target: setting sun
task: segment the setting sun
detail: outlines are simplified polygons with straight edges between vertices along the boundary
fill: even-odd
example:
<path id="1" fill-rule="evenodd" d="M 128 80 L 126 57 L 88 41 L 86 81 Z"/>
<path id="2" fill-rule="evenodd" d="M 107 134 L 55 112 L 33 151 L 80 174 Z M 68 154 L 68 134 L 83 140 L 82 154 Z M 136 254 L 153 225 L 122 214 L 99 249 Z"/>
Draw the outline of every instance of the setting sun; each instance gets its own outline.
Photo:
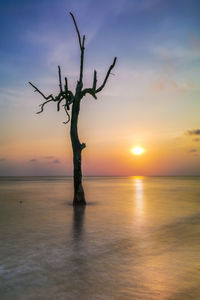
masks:
<path id="1" fill-rule="evenodd" d="M 141 155 L 144 151 L 145 150 L 141 147 L 133 147 L 131 150 L 131 152 L 135 155 Z"/>

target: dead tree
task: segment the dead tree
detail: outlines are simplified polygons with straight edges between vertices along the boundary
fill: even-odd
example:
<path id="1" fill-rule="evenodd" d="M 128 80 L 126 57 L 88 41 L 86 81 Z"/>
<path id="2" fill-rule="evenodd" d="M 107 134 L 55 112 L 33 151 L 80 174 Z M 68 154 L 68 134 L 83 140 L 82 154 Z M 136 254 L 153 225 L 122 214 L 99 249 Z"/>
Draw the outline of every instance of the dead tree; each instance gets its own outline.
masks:
<path id="1" fill-rule="evenodd" d="M 74 173 L 73 177 L 74 181 L 74 194 L 73 205 L 84 205 L 86 204 L 84 192 L 82 184 L 81 156 L 82 150 L 86 147 L 86 143 L 80 143 L 78 132 L 78 119 L 80 108 L 80 103 L 83 97 L 89 94 L 94 98 L 97 99 L 97 95 L 105 86 L 112 69 L 114 68 L 117 58 L 115 57 L 107 72 L 104 80 L 102 84 L 97 88 L 97 73 L 94 69 L 93 84 L 91 88 L 87 88 L 83 89 L 83 70 L 84 62 L 85 40 L 85 35 L 81 36 L 75 19 L 72 13 L 70 12 L 77 33 L 80 50 L 80 68 L 79 79 L 76 85 L 75 93 L 69 90 L 67 77 L 65 77 L 63 85 L 61 74 L 61 70 L 59 65 L 58 68 L 59 88 L 59 92 L 56 97 L 51 94 L 47 96 L 42 92 L 33 84 L 30 81 L 29 83 L 45 100 L 40 106 L 40 111 L 37 112 L 38 114 L 43 112 L 44 106 L 48 103 L 52 102 L 56 102 L 57 107 L 57 111 L 60 111 L 61 105 L 62 105 L 67 115 L 67 121 L 62 123 L 67 124 L 71 119 L 70 134 L 71 139 L 73 154 L 73 159 Z M 71 118 L 69 113 L 71 108 Z"/>

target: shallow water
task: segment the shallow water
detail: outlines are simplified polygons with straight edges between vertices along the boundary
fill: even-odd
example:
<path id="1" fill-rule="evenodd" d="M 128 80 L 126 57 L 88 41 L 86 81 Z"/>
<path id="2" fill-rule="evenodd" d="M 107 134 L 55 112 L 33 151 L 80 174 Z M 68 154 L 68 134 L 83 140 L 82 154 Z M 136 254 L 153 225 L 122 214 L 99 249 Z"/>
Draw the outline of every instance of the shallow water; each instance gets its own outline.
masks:
<path id="1" fill-rule="evenodd" d="M 72 197 L 72 182 L 70 178 L 59 177 L 47 178 L 0 178 L 0 233 L 1 237 L 0 252 L 0 299 L 41 300 L 67 299 L 71 300 L 116 299 L 122 300 L 177 299 L 200 299 L 200 263 L 199 259 L 200 247 L 200 177 L 133 177 L 125 178 L 97 177 L 85 178 L 84 183 L 86 196 L 88 203 L 86 208 L 75 209 L 70 205 Z"/>

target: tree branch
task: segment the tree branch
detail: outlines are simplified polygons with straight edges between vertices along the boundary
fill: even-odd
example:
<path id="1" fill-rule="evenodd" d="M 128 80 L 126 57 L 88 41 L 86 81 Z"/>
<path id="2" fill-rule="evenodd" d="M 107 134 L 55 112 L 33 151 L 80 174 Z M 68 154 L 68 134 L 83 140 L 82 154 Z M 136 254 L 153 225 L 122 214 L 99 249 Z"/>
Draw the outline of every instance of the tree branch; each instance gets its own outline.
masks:
<path id="1" fill-rule="evenodd" d="M 85 39 L 85 35 L 83 35 L 82 43 L 81 48 L 82 49 L 84 49 Z"/>
<path id="2" fill-rule="evenodd" d="M 80 50 L 82 46 L 81 43 L 81 38 L 79 30 L 75 19 L 72 13 L 70 11 L 70 14 L 72 18 L 77 32 L 79 42 Z"/>
<path id="3" fill-rule="evenodd" d="M 111 66 L 110 66 L 108 70 L 105 78 L 102 85 L 96 90 L 95 89 L 95 93 L 97 93 L 101 91 L 104 87 L 107 81 L 112 69 L 114 68 L 117 58 L 118 57 L 115 57 L 113 62 Z"/>
<path id="4" fill-rule="evenodd" d="M 38 106 L 42 107 L 40 108 L 42 109 L 35 114 L 38 114 L 43 112 L 44 105 L 48 103 L 49 102 L 54 101 L 52 100 L 48 100 Z"/>
<path id="5" fill-rule="evenodd" d="M 95 91 L 96 90 L 97 78 L 97 73 L 95 69 L 94 71 L 93 84 L 93 88 L 91 88 Z"/>
<path id="6" fill-rule="evenodd" d="M 96 70 L 94 70 L 93 85 L 93 87 L 92 88 L 88 88 L 84 89 L 81 93 L 81 98 L 87 94 L 88 93 L 93 96 L 96 100 L 97 99 L 96 94 L 97 93 L 101 91 L 104 87 L 107 81 L 110 74 L 111 74 L 111 70 L 114 68 L 117 58 L 115 57 L 113 62 L 111 66 L 110 66 L 108 70 L 105 78 L 101 86 L 97 89 L 96 90 L 97 78 L 97 74 Z"/>
<path id="7" fill-rule="evenodd" d="M 82 86 L 83 74 L 83 69 L 84 55 L 84 48 L 81 48 L 81 53 L 80 68 L 80 72 L 79 81 L 81 84 Z"/>
<path id="8" fill-rule="evenodd" d="M 67 124 L 70 120 L 70 116 L 67 110 L 66 105 L 67 104 L 63 105 L 68 118 L 67 121 L 63 122 L 63 124 Z"/>
<path id="9" fill-rule="evenodd" d="M 61 74 L 60 70 L 60 66 L 58 66 L 59 79 L 60 93 L 54 98 L 52 94 L 48 96 L 46 96 L 34 85 L 30 82 L 29 83 L 35 90 L 36 91 L 46 100 L 48 100 L 41 104 L 40 103 L 41 110 L 36 114 L 43 112 L 44 106 L 48 103 L 52 101 L 55 102 L 57 102 L 57 111 L 61 110 L 60 109 L 60 105 L 62 101 L 62 100 L 66 99 L 66 103 L 65 105 L 68 111 L 70 109 L 69 105 L 72 103 L 73 103 L 74 98 L 73 93 L 69 90 L 68 89 L 67 79 L 65 76 L 65 92 L 63 92 L 62 87 Z"/>
<path id="10" fill-rule="evenodd" d="M 69 90 L 68 91 L 68 103 L 69 105 L 73 103 L 74 99 L 74 97 L 73 93 Z"/>
<path id="11" fill-rule="evenodd" d="M 80 67 L 80 73 L 79 82 L 82 83 L 83 75 L 83 69 L 84 57 L 84 53 L 85 47 L 84 49 L 85 39 L 85 35 L 83 35 L 82 43 L 81 48 L 81 52 Z"/>
<path id="12" fill-rule="evenodd" d="M 43 98 L 47 100 L 50 99 L 52 100 L 50 101 L 55 101 L 55 100 L 52 94 L 48 95 L 50 96 L 45 96 L 39 89 L 30 82 L 28 83 L 35 89 L 35 93 L 36 91 L 41 95 L 42 95 Z"/>
<path id="13" fill-rule="evenodd" d="M 73 104 L 74 99 L 74 95 L 73 94 L 68 88 L 68 81 L 66 76 L 65 78 L 65 87 L 64 85 L 65 91 L 65 99 L 67 100 L 66 102 L 67 108 L 69 111 L 69 106 L 72 102 Z"/>
<path id="14" fill-rule="evenodd" d="M 81 152 L 85 147 L 86 149 L 86 144 L 85 143 L 81 143 L 83 144 L 80 144 Z"/>
<path id="15" fill-rule="evenodd" d="M 72 18 L 77 32 L 79 43 L 80 48 L 81 52 L 80 67 L 80 71 L 79 82 L 81 83 L 80 87 L 82 85 L 83 73 L 83 69 L 84 55 L 84 51 L 85 47 L 84 49 L 85 40 L 85 36 L 84 34 L 82 40 L 81 37 L 76 21 L 73 14 L 70 11 L 70 14 Z"/>
<path id="16" fill-rule="evenodd" d="M 55 100 L 52 94 L 48 95 L 50 96 L 45 96 L 37 87 L 30 82 L 28 83 L 35 89 L 35 93 L 37 91 L 43 98 L 47 100 L 48 101 L 43 102 L 45 103 L 40 104 L 41 108 L 42 109 L 38 112 L 36 113 L 38 114 L 44 111 L 43 110 L 43 109 L 46 104 L 52 101 L 56 101 Z"/>
<path id="17" fill-rule="evenodd" d="M 65 92 L 67 95 L 68 87 L 68 81 L 66 76 L 65 78 Z"/>
<path id="18" fill-rule="evenodd" d="M 57 111 L 60 111 L 60 104 L 62 101 L 62 100 L 66 99 L 63 97 L 59 99 L 57 103 Z"/>
<path id="19" fill-rule="evenodd" d="M 95 96 L 95 91 L 91 88 L 88 88 L 84 89 L 81 93 L 81 98 L 84 97 L 88 92 L 93 98 L 97 99 L 96 94 Z"/>
<path id="20" fill-rule="evenodd" d="M 81 53 L 80 58 L 80 70 L 79 79 L 77 82 L 75 96 L 68 88 L 68 84 L 67 77 L 65 77 L 65 82 L 66 83 L 62 84 L 61 69 L 59 65 L 58 68 L 59 85 L 60 91 L 57 96 L 54 97 L 52 94 L 46 96 L 34 85 L 30 81 L 29 84 L 35 89 L 34 91 L 39 93 L 46 101 L 40 105 L 41 109 L 38 113 L 43 112 L 44 106 L 48 103 L 52 101 L 57 102 L 57 111 L 59 111 L 62 100 L 66 99 L 65 100 L 64 108 L 67 115 L 68 119 L 64 124 L 68 123 L 70 120 L 70 116 L 68 112 L 70 108 L 70 104 L 72 104 L 75 100 L 80 101 L 82 97 L 86 95 L 87 93 L 96 99 L 97 99 L 96 93 L 100 92 L 105 86 L 113 68 L 115 66 L 117 58 L 115 57 L 107 72 L 104 80 L 101 86 L 96 89 L 97 83 L 97 73 L 94 69 L 93 83 L 92 88 L 87 88 L 82 91 L 83 83 L 83 69 L 84 61 L 85 39 L 85 34 L 81 39 L 81 37 L 74 15 L 70 12 L 77 34 Z M 84 149 L 85 145 L 83 142 L 82 146 Z"/>
<path id="21" fill-rule="evenodd" d="M 60 92 L 62 93 L 63 92 L 62 87 L 61 73 L 61 70 L 59 65 L 58 68 L 59 82 Z"/>

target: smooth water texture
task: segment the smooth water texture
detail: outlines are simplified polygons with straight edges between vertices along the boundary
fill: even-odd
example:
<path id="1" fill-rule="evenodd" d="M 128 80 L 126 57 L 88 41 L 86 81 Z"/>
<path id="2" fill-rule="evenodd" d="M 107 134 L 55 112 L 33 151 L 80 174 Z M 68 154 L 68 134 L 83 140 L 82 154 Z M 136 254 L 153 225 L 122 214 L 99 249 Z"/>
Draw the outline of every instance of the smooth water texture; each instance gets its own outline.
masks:
<path id="1" fill-rule="evenodd" d="M 200 177 L 151 177 L 103 178 L 93 177 L 84 179 L 85 192 L 88 203 L 86 208 L 74 209 L 71 205 L 73 184 L 70 178 L 59 177 L 47 178 L 0 178 L 0 234 L 1 238 L 0 251 L 0 299 L 30 300 L 67 300 L 92 300 L 96 299 L 111 300 L 129 300 L 200 299 L 200 263 L 199 259 L 200 249 Z"/>

